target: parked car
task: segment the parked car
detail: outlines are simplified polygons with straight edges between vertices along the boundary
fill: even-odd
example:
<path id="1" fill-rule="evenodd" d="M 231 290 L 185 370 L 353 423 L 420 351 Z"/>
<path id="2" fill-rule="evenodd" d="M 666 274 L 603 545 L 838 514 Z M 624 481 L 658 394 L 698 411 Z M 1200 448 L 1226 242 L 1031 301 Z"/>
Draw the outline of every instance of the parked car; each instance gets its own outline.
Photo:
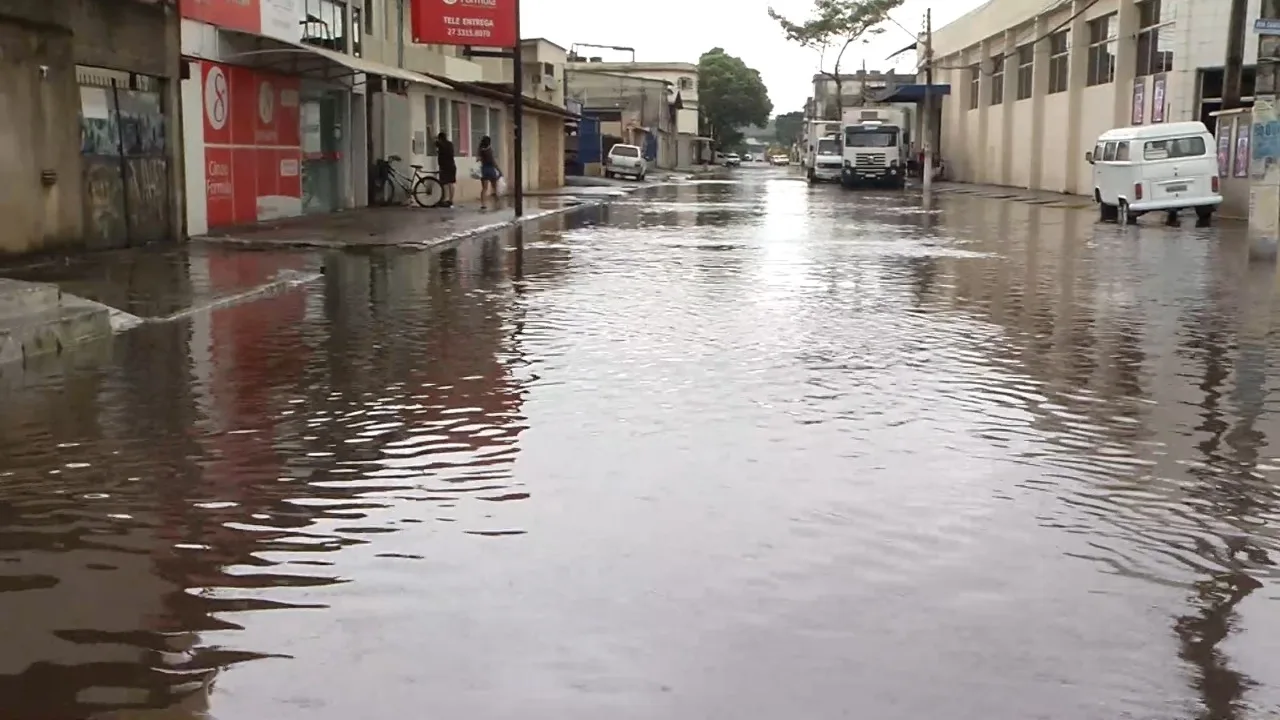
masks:
<path id="1" fill-rule="evenodd" d="M 611 147 L 605 160 L 604 172 L 606 177 L 629 176 L 642 181 L 647 173 L 647 162 L 640 147 L 634 145 L 616 144 Z"/>
<path id="2" fill-rule="evenodd" d="M 741 157 L 736 153 L 729 153 L 724 156 L 724 167 L 741 167 Z"/>
<path id="3" fill-rule="evenodd" d="M 1135 225 L 1138 217 L 1148 212 L 1165 212 L 1170 222 L 1174 223 L 1180 210 L 1193 210 L 1202 224 L 1207 224 L 1223 199 L 1220 191 L 1219 166 L 1214 138 L 1202 122 L 1177 122 L 1113 129 L 1102 134 L 1091 152 L 1086 153 L 1085 159 L 1093 166 L 1094 199 L 1100 206 L 1100 220 Z"/>
<path id="4" fill-rule="evenodd" d="M 754 156 L 750 153 L 747 153 L 742 156 L 742 160 L 746 162 L 751 162 L 755 160 Z"/>

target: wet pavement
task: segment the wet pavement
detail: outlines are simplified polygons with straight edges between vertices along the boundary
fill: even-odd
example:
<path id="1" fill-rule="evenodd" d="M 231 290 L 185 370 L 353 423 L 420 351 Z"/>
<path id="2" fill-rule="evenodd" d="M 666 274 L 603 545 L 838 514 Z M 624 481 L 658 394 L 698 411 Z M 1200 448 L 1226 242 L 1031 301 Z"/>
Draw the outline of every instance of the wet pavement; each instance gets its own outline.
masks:
<path id="1" fill-rule="evenodd" d="M 1267 718 L 1280 704 L 1280 601 L 1275 565 L 1280 517 L 1275 266 L 1250 265 L 1241 231 L 1094 224 L 1092 212 L 948 193 L 926 212 L 914 196 L 808 187 L 779 169 L 738 174 L 741 180 L 665 187 L 435 251 L 195 253 L 181 263 L 196 288 L 223 278 L 326 266 L 324 278 L 272 296 L 125 332 L 90 362 L 76 352 L 6 395 L 0 422 L 0 610 L 0 703 L 6 718 L 476 718 Z"/>

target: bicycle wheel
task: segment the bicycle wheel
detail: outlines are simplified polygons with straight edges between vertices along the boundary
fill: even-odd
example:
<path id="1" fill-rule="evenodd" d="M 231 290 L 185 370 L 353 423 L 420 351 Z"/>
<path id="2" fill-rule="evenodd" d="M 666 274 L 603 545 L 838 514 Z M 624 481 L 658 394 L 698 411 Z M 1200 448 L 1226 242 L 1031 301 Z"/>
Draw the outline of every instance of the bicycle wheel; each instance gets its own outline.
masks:
<path id="1" fill-rule="evenodd" d="M 437 178 L 429 176 L 423 176 L 415 182 L 412 192 L 413 200 L 421 207 L 436 207 L 443 201 L 444 195 L 443 186 Z"/>

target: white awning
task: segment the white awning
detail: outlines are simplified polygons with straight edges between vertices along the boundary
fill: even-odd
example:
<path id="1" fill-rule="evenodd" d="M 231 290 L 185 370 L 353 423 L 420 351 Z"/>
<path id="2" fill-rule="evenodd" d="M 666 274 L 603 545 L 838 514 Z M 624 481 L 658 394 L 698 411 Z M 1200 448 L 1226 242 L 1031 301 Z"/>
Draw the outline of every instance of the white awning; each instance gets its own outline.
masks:
<path id="1" fill-rule="evenodd" d="M 449 89 L 449 85 L 422 74 L 305 43 L 297 43 L 228 29 L 220 28 L 221 32 L 233 34 L 238 38 L 251 41 L 254 49 L 222 55 L 219 60 L 231 62 L 240 62 L 286 74 L 330 80 L 345 76 L 363 75 L 376 75 L 439 88 Z"/>

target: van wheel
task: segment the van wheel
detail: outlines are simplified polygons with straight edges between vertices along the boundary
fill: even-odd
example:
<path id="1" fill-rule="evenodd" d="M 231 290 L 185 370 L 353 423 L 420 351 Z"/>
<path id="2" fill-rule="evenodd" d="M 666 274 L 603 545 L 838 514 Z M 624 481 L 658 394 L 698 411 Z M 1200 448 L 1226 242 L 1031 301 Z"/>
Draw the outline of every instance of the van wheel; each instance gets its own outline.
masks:
<path id="1" fill-rule="evenodd" d="M 1199 226 L 1208 226 L 1211 222 L 1213 211 L 1213 207 L 1199 207 L 1195 209 Z"/>
<path id="2" fill-rule="evenodd" d="M 1115 222 L 1117 221 L 1117 207 L 1100 202 L 1099 204 L 1100 216 L 1100 221 L 1104 223 Z"/>
<path id="3" fill-rule="evenodd" d="M 1117 211 L 1117 223 L 1124 225 L 1137 225 L 1137 216 L 1130 211 L 1129 205 L 1126 200 L 1120 199 Z"/>

